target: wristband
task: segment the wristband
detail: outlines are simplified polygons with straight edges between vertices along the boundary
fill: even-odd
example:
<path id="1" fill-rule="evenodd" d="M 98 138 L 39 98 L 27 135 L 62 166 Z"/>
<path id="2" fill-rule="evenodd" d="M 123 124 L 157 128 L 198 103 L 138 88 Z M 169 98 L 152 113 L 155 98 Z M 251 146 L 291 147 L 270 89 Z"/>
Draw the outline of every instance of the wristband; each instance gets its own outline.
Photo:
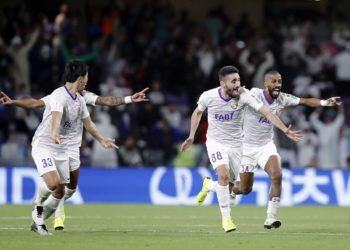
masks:
<path id="1" fill-rule="evenodd" d="M 125 104 L 133 103 L 132 102 L 132 97 L 131 96 L 128 96 L 124 97 L 124 100 Z"/>
<path id="2" fill-rule="evenodd" d="M 323 106 L 328 106 L 328 104 L 326 100 L 320 100 L 320 105 Z"/>

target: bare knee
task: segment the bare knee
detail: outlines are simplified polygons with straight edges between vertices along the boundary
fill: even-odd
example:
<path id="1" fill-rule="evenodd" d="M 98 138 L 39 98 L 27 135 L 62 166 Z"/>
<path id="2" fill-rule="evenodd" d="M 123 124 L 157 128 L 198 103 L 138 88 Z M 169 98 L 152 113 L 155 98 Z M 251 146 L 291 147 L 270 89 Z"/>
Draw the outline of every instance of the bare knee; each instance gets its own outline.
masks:
<path id="1" fill-rule="evenodd" d="M 225 173 L 222 173 L 218 175 L 219 182 L 224 185 L 228 185 L 229 183 L 229 175 Z"/>
<path id="2" fill-rule="evenodd" d="M 58 180 L 57 182 L 53 182 L 47 183 L 46 184 L 49 190 L 52 190 L 50 191 L 55 192 L 59 185 L 59 184 Z"/>
<path id="3" fill-rule="evenodd" d="M 242 189 L 242 194 L 247 195 L 245 194 L 249 194 L 252 190 L 252 187 L 248 186 L 243 186 Z"/>
<path id="4" fill-rule="evenodd" d="M 59 184 L 52 194 L 53 194 L 54 197 L 58 199 L 64 198 L 63 197 L 65 192 L 65 188 L 64 185 L 60 184 Z"/>

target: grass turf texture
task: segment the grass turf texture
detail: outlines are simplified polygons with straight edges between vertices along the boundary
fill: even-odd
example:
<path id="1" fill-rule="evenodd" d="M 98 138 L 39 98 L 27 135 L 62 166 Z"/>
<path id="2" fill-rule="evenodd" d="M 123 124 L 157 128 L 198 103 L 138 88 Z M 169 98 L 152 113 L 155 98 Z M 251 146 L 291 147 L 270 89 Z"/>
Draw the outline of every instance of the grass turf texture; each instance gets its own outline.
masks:
<path id="1" fill-rule="evenodd" d="M 8 205 L 0 207 L 0 249 L 99 249 L 167 249 L 189 249 L 193 250 L 202 249 L 298 249 L 318 249 L 348 249 L 350 244 L 350 215 L 349 208 L 329 207 L 282 207 L 279 213 L 283 223 L 281 228 L 268 230 L 263 228 L 263 223 L 265 219 L 266 207 L 240 206 L 232 208 L 232 216 L 237 227 L 236 231 L 227 234 L 222 230 L 219 210 L 217 206 L 202 207 L 170 206 L 120 205 L 66 205 L 66 219 L 64 231 L 53 231 L 51 218 L 46 223 L 53 236 L 43 237 L 29 231 L 31 206 L 22 206 Z"/>

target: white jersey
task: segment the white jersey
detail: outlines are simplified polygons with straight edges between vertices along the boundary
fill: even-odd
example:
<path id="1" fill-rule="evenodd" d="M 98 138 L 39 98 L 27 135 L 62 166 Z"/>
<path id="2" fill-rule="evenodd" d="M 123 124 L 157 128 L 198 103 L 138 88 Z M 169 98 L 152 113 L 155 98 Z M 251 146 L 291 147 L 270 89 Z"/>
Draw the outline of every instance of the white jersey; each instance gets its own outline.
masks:
<path id="1" fill-rule="evenodd" d="M 259 110 L 263 104 L 251 96 L 249 90 L 243 88 L 243 91 L 238 98 L 226 99 L 221 95 L 221 87 L 218 87 L 204 92 L 200 97 L 198 103 L 198 108 L 201 112 L 208 108 L 208 124 L 207 139 L 212 140 L 230 147 L 241 147 L 243 134 L 242 130 L 243 120 L 243 114 L 244 108 L 247 104 L 255 110 Z"/>
<path id="2" fill-rule="evenodd" d="M 78 123 L 76 129 L 71 133 L 74 133 L 71 140 L 69 140 L 68 145 L 70 149 L 74 147 L 80 148 L 82 141 L 83 127 L 83 123 Z M 95 106 L 96 105 L 96 101 L 99 96 L 91 92 L 85 91 L 83 91 L 83 97 L 86 104 L 89 105 Z M 50 105 L 50 99 L 51 95 L 47 95 L 49 96 L 46 96 L 41 99 L 45 104 L 45 106 Z"/>
<path id="3" fill-rule="evenodd" d="M 74 98 L 64 86 L 63 86 L 53 91 L 50 95 L 43 98 L 42 100 L 45 104 L 45 110 L 43 115 L 43 119 L 36 131 L 33 138 L 32 146 L 39 146 L 60 151 L 64 151 L 75 145 L 76 142 L 81 143 L 81 134 L 80 137 L 80 141 L 76 134 L 80 134 L 82 130 L 82 123 L 81 119 L 87 118 L 89 115 L 85 102 L 82 96 L 78 93 Z M 59 127 L 59 135 L 63 136 L 62 144 L 56 144 L 51 138 L 51 125 L 52 117 L 51 113 L 52 111 L 62 112 L 63 114 L 60 126 Z"/>
<path id="4" fill-rule="evenodd" d="M 90 105 L 94 106 L 96 105 L 96 101 L 99 96 L 92 92 L 87 91 L 83 91 L 82 95 L 87 105 Z"/>
<path id="5" fill-rule="evenodd" d="M 262 146 L 272 141 L 273 137 L 273 125 L 265 116 L 253 109 L 248 107 L 245 112 L 243 129 L 244 135 L 243 143 L 256 146 Z M 267 98 L 264 90 L 257 88 L 252 88 L 250 91 L 253 96 L 264 103 L 269 109 L 272 113 L 278 116 L 283 108 L 289 106 L 299 105 L 300 98 L 292 95 L 281 92 L 278 98 L 271 103 Z"/>

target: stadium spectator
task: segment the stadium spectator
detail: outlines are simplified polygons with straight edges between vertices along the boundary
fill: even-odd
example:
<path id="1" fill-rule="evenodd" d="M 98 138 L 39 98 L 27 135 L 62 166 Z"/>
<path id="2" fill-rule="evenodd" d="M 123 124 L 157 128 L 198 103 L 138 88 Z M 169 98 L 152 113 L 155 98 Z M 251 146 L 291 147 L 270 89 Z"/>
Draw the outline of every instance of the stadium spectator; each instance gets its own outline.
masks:
<path id="1" fill-rule="evenodd" d="M 123 81 L 123 86 L 131 90 L 140 89 L 154 81 L 159 81 L 158 96 L 162 96 L 155 105 L 159 105 L 157 112 L 162 109 L 166 99 L 170 96 L 185 100 L 178 108 L 184 116 L 183 121 L 189 120 L 189 115 L 184 110 L 195 106 L 196 97 L 206 89 L 212 88 L 216 80 L 214 72 L 223 65 L 238 64 L 237 60 L 249 50 L 253 49 L 248 61 L 252 62 L 253 74 L 242 67 L 241 72 L 242 82 L 249 87 L 262 81 L 254 80 L 254 75 L 261 79 L 261 74 L 254 74 L 266 57 L 254 44 L 263 39 L 265 48 L 272 53 L 277 68 L 284 76 L 285 87 L 287 91 L 302 97 L 310 96 L 321 98 L 332 89 L 331 84 L 335 82 L 335 92 L 348 95 L 348 79 L 341 76 L 347 75 L 348 65 L 344 49 L 350 38 L 350 25 L 344 14 L 335 12 L 336 2 L 326 13 L 311 16 L 307 13 L 302 17 L 290 10 L 287 15 L 283 12 L 263 17 L 264 27 L 254 26 L 251 21 L 253 17 L 246 13 L 237 13 L 237 19 L 225 14 L 226 9 L 221 6 L 214 7 L 206 18 L 195 20 L 189 11 L 177 11 L 175 2 L 149 1 L 142 0 L 134 2 L 120 1 L 97 4 L 94 0 L 81 8 L 72 3 L 56 3 L 40 6 L 40 15 L 25 3 L 3 4 L 0 31 L 3 41 L 0 45 L 0 88 L 12 96 L 18 95 L 18 86 L 24 83 L 20 74 L 12 75 L 16 63 L 8 52 L 13 38 L 14 44 L 18 44 L 20 38 L 25 42 L 40 25 L 38 38 L 24 59 L 25 64 L 29 63 L 28 73 L 31 96 L 38 97 L 49 93 L 58 86 L 66 60 L 77 57 L 89 60 L 90 70 L 90 90 L 101 94 L 100 84 L 110 76 Z M 129 112 L 135 128 L 131 133 L 137 142 L 143 141 L 141 127 L 137 125 L 137 115 L 143 108 L 137 107 L 117 115 L 110 111 L 113 124 L 117 123 L 119 116 L 127 117 Z M 8 140 L 6 132 L 13 123 L 11 109 L 0 107 L 1 134 Z M 307 87 L 292 85 L 295 79 L 305 68 L 305 74 L 315 76 Z M 318 51 L 309 61 L 310 51 L 314 46 Z M 153 127 L 157 121 L 153 117 L 149 122 Z M 325 55 L 331 58 L 324 63 L 322 59 Z M 147 142 L 140 149 L 142 153 L 147 147 Z M 34 113 L 40 119 L 40 113 Z M 179 134 L 173 140 L 178 141 Z M 292 88 L 298 91 L 293 93 Z M 265 73 L 266 69 L 259 71 Z"/>
<path id="2" fill-rule="evenodd" d="M 314 112 L 310 117 L 311 124 L 315 129 L 318 135 L 319 139 L 319 144 L 317 156 L 318 161 L 320 169 L 332 169 L 340 167 L 340 162 L 339 145 L 340 135 L 341 129 L 344 124 L 344 118 L 343 109 L 339 107 L 338 111 L 335 109 L 324 109 L 322 113 L 319 110 Z"/>
<path id="3" fill-rule="evenodd" d="M 135 144 L 133 137 L 129 136 L 128 135 L 120 147 L 119 151 L 118 149 L 119 161 L 121 166 L 136 167 L 144 166 L 144 165 L 141 154 Z"/>

